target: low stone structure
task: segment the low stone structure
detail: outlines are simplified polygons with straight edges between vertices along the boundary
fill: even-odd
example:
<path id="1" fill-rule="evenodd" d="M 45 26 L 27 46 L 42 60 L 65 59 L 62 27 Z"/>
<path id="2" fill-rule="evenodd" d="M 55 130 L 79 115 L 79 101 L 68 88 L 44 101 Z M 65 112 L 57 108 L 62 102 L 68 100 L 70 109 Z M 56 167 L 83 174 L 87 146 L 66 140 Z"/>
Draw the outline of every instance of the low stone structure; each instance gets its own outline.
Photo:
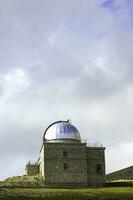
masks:
<path id="1" fill-rule="evenodd" d="M 29 162 L 26 166 L 25 170 L 27 175 L 29 176 L 33 176 L 39 174 L 39 164 L 37 163 L 32 164 Z"/>
<path id="2" fill-rule="evenodd" d="M 59 121 L 50 125 L 45 131 L 39 157 L 37 164 L 33 165 L 29 164 L 26 167 L 26 171 L 27 175 L 31 175 L 40 174 L 43 176 L 45 186 L 48 187 L 88 187 L 86 186 L 97 187 L 105 185 L 105 158 L 104 154 L 105 148 L 101 146 L 87 146 L 86 142 L 81 142 L 81 138 L 79 133 L 77 129 L 68 121 Z"/>

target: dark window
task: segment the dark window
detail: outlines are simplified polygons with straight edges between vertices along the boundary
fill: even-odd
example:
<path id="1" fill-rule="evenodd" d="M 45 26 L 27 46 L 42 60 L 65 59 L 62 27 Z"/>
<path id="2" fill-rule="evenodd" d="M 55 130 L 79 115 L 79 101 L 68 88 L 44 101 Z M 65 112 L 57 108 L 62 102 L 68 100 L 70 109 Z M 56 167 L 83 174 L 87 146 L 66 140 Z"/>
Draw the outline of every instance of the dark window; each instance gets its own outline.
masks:
<path id="1" fill-rule="evenodd" d="M 97 174 L 101 175 L 102 173 L 102 165 L 101 164 L 97 164 L 96 168 L 97 172 Z"/>
<path id="2" fill-rule="evenodd" d="M 102 156 L 101 152 L 99 150 L 97 153 L 97 158 L 101 158 Z"/>
<path id="3" fill-rule="evenodd" d="M 63 153 L 63 157 L 66 158 L 67 158 L 67 150 L 64 150 Z"/>
<path id="4" fill-rule="evenodd" d="M 65 162 L 64 161 L 63 169 L 66 170 L 68 169 L 68 164 Z"/>

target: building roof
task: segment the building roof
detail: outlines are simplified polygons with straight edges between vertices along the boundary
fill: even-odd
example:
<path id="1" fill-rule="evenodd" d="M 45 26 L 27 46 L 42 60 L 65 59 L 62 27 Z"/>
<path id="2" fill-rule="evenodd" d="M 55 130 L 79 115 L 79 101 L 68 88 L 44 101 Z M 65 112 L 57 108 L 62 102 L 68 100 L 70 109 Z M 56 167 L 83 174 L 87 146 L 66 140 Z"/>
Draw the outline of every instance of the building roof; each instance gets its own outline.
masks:
<path id="1" fill-rule="evenodd" d="M 72 140 L 79 141 L 80 143 L 81 139 L 78 129 L 75 126 L 71 124 L 69 120 L 67 121 L 57 121 L 53 123 L 49 126 L 47 128 L 44 133 L 44 139 L 45 141 L 62 140 Z"/>

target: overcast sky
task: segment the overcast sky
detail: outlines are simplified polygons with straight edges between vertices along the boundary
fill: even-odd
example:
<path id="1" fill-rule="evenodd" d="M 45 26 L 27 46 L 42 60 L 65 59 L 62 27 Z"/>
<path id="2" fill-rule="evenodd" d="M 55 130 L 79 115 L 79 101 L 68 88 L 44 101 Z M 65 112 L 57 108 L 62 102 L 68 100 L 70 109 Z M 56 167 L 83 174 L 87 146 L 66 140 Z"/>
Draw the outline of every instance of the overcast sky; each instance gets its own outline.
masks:
<path id="1" fill-rule="evenodd" d="M 101 142 L 106 148 L 106 168 L 108 173 L 131 165 L 133 164 L 133 76 L 133 1 L 129 0 L 27 0 L 0 0 L 0 173 L 0 179 L 15 175 L 20 175 L 24 174 L 25 165 L 29 160 L 36 161 L 38 157 L 43 134 L 48 125 L 54 121 L 71 119 L 73 124 L 77 127 L 83 139 L 87 139 L 88 142 Z"/>

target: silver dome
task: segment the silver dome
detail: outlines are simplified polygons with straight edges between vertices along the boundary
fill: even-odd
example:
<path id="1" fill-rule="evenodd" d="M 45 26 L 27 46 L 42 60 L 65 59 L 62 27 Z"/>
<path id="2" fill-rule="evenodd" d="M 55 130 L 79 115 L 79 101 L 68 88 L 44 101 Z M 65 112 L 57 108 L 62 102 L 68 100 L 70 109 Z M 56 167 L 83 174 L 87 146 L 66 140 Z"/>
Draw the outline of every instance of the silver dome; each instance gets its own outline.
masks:
<path id="1" fill-rule="evenodd" d="M 79 133 L 76 127 L 72 125 L 69 121 L 69 120 L 67 121 L 59 121 L 55 122 L 49 126 L 46 130 L 44 134 L 44 140 L 46 141 L 59 140 L 57 141 L 66 139 L 71 140 L 75 140 L 79 142 L 81 141 L 81 138 Z"/>

